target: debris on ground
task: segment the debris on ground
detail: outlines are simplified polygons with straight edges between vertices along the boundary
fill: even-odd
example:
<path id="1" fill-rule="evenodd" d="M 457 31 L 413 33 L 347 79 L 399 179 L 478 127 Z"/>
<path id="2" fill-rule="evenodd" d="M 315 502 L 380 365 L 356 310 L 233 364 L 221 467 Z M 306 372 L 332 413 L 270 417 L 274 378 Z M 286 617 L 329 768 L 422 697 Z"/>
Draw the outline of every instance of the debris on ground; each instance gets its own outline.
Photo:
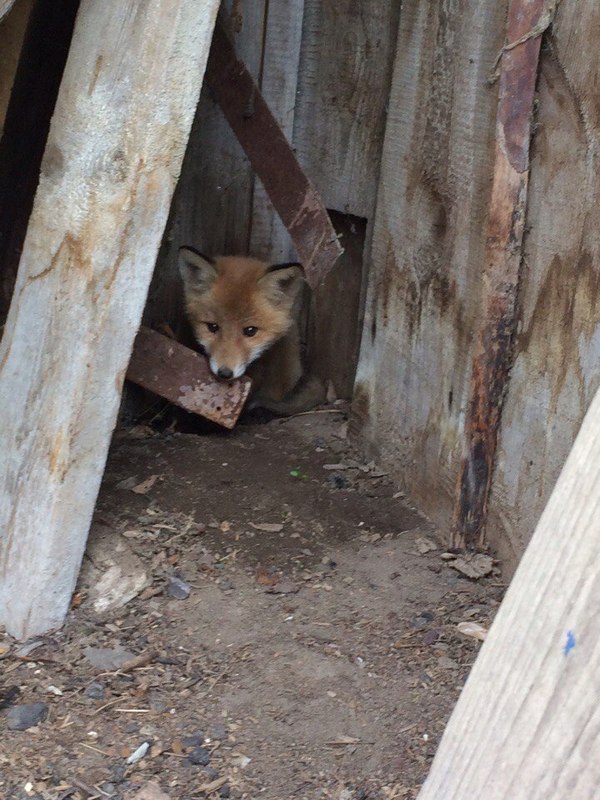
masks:
<path id="1" fill-rule="evenodd" d="M 0 634 L 0 797 L 10 800 L 218 800 L 288 800 L 415 800 L 453 706 L 482 644 L 472 633 L 491 624 L 503 591 L 493 571 L 475 580 L 455 568 L 460 552 L 443 557 L 441 534 L 403 501 L 386 472 L 362 461 L 346 439 L 337 415 L 306 415 L 290 420 L 240 426 L 232 433 L 205 436 L 117 432 L 111 451 L 77 595 L 64 629 L 21 645 Z M 112 567 L 146 576 L 144 590 L 99 611 L 95 583 Z M 152 475 L 160 475 L 146 494 L 129 491 Z M 327 476 L 343 475 L 344 487 L 334 487 Z"/>

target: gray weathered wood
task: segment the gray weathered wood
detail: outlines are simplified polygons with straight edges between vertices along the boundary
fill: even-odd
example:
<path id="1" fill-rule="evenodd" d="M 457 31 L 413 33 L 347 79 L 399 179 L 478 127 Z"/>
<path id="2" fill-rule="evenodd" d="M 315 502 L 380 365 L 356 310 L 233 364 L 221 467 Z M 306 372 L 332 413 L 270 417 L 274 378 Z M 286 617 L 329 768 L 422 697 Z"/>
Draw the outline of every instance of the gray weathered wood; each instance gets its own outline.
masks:
<path id="1" fill-rule="evenodd" d="M 600 85 L 600 59 L 594 56 L 600 21 L 600 5 L 592 0 L 577 3 L 561 2 L 553 27 L 550 48 L 543 50 L 538 88 L 538 108 L 533 142 L 520 297 L 521 312 L 510 384 L 504 408 L 493 487 L 489 506 L 488 535 L 507 564 L 516 564 L 545 505 L 600 380 L 600 218 L 598 157 L 600 150 L 600 112 L 593 86 Z"/>
<path id="2" fill-rule="evenodd" d="M 304 19 L 297 101 L 294 124 L 294 143 L 300 163 L 323 197 L 328 208 L 366 218 L 373 217 L 387 103 L 398 29 L 399 0 L 388 2 L 371 2 L 304 0 Z"/>
<path id="3" fill-rule="evenodd" d="M 472 798 L 496 800 L 590 800 L 597 798 L 600 784 L 600 645 L 600 617 L 597 606 L 600 595 L 600 471 L 600 394 L 597 394 L 480 654 L 450 720 L 419 800 L 465 800 Z"/>
<path id="4" fill-rule="evenodd" d="M 270 2 L 263 45 L 263 59 L 260 81 L 261 92 L 272 113 L 288 140 L 292 142 L 294 126 L 304 5 L 303 0 L 278 0 L 277 4 Z M 254 185 L 250 245 L 250 252 L 256 257 L 280 263 L 296 259 L 297 255 L 287 230 L 276 213 L 260 180 L 256 179 Z"/>
<path id="5" fill-rule="evenodd" d="M 15 636 L 24 637 L 46 631 L 62 623 L 76 579 L 117 410 L 126 368 L 197 102 L 217 8 L 217 0 L 124 0 L 99 3 L 85 0 L 81 6 L 49 136 L 38 192 L 26 239 L 13 300 L 0 351 L 0 406 L 3 410 L 0 444 L 4 464 L 0 479 L 0 622 Z"/>
<path id="6" fill-rule="evenodd" d="M 493 0 L 441 3 L 429 3 L 407 0 L 403 4 L 379 186 L 370 275 L 354 405 L 357 422 L 362 428 L 362 441 L 384 461 L 425 512 L 447 527 L 457 480 L 464 415 L 472 362 L 472 332 L 477 326 L 482 260 L 485 242 L 483 225 L 489 192 L 498 86 L 490 87 L 486 81 L 504 37 L 506 3 Z"/>

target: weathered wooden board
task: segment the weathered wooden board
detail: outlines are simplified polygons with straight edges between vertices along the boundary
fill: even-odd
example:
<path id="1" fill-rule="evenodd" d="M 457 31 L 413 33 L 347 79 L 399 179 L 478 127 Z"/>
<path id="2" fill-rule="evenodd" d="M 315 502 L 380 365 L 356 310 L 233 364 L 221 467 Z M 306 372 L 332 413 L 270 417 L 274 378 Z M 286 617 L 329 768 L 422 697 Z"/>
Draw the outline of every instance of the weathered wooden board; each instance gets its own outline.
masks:
<path id="1" fill-rule="evenodd" d="M 214 0 L 125 0 L 116 4 L 85 0 L 81 5 L 47 144 L 38 191 L 28 230 L 11 308 L 0 350 L 0 406 L 3 410 L 0 443 L 4 463 L 0 478 L 0 624 L 17 637 L 35 635 L 60 624 L 68 607 L 79 566 L 117 412 L 122 384 L 198 98 L 218 2 Z"/>
<path id="2" fill-rule="evenodd" d="M 496 142 L 492 165 L 492 185 L 485 232 L 486 243 L 481 276 L 481 314 L 475 336 L 475 348 L 465 424 L 464 440 L 453 522 L 453 543 L 455 547 L 484 547 L 488 502 L 495 461 L 497 440 L 503 404 L 509 379 L 517 317 L 516 307 L 521 261 L 529 171 L 529 153 L 539 55 L 547 5 L 546 0 L 510 0 L 506 28 L 507 45 L 499 60 L 499 95 L 496 119 Z"/>
<path id="3" fill-rule="evenodd" d="M 269 3 L 265 26 L 261 74 L 259 82 L 261 92 L 272 114 L 289 142 L 293 142 L 293 136 L 304 9 L 304 0 L 278 0 L 278 3 Z M 251 219 L 250 253 L 256 257 L 278 263 L 296 260 L 298 257 L 288 231 L 277 214 L 260 180 L 256 179 L 254 185 Z"/>
<path id="4" fill-rule="evenodd" d="M 600 398 L 597 394 L 572 450 L 453 713 L 422 791 L 418 800 L 566 800 L 592 800 L 597 797 L 600 783 L 600 645 L 600 617 L 598 610 L 600 579 Z"/>
<path id="5" fill-rule="evenodd" d="M 514 364 L 504 409 L 488 522 L 488 535 L 506 561 L 514 565 L 534 529 L 571 446 L 593 394 L 600 383 L 600 175 L 596 153 L 600 152 L 600 111 L 594 86 L 600 85 L 600 58 L 596 57 L 600 23 L 600 6 L 592 0 L 577 3 L 561 2 L 554 24 L 550 47 L 543 53 L 538 89 L 539 102 L 533 144 L 520 299 L 521 311 Z"/>
<path id="6" fill-rule="evenodd" d="M 355 427 L 362 429 L 361 441 L 388 464 L 403 485 L 429 515 L 446 526 L 450 518 L 459 465 L 462 431 L 472 363 L 472 333 L 478 320 L 481 267 L 485 242 L 483 227 L 489 195 L 498 87 L 490 87 L 486 81 L 504 37 L 506 3 L 493 0 L 437 3 L 403 2 L 382 162 L 364 326 L 354 401 Z"/>
<path id="7" fill-rule="evenodd" d="M 328 208 L 370 219 L 374 210 L 380 159 L 391 75 L 396 46 L 400 1 L 356 3 L 350 0 L 327 3 L 316 0 L 304 0 L 305 11 L 294 132 L 294 141 L 300 162 L 323 195 Z"/>
<path id="8" fill-rule="evenodd" d="M 250 379 L 245 377 L 229 382 L 220 381 L 212 374 L 206 357 L 157 332 L 142 326 L 136 337 L 126 377 L 130 381 L 168 400 L 189 412 L 201 415 L 229 429 L 234 427 L 248 397 L 251 385 Z"/>
<path id="9" fill-rule="evenodd" d="M 15 0 L 0 0 L 0 21 L 6 16 L 11 9 L 15 2 Z"/>

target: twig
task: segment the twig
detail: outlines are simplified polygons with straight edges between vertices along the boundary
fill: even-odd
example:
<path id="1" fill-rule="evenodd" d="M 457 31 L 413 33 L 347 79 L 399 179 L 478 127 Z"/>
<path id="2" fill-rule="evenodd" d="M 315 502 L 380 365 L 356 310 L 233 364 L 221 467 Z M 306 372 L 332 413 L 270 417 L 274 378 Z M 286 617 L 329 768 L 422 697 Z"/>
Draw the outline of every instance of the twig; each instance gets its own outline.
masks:
<path id="1" fill-rule="evenodd" d="M 142 654 L 127 661 L 117 670 L 118 673 L 125 674 L 141 667 L 147 666 L 155 660 L 158 654 L 157 651 L 149 651 L 148 653 Z"/>
<path id="2" fill-rule="evenodd" d="M 500 72 L 498 66 L 504 53 L 512 50 L 530 40 L 539 36 L 543 35 L 553 22 L 559 5 L 562 0 L 547 0 L 546 6 L 543 11 L 537 24 L 525 34 L 513 41 L 504 45 L 500 50 L 493 65 L 492 71 L 488 79 L 488 84 L 494 84 L 500 76 Z"/>

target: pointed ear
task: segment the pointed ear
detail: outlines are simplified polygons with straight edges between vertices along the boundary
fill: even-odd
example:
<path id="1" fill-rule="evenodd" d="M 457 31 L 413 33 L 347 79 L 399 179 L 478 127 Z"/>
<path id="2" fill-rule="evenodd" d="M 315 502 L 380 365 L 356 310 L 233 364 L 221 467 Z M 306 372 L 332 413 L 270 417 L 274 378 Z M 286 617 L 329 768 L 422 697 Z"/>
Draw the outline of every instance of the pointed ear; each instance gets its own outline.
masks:
<path id="1" fill-rule="evenodd" d="M 207 291 L 216 278 L 217 274 L 214 261 L 190 247 L 184 246 L 179 249 L 178 258 L 179 269 L 186 292 L 198 292 L 202 293 Z"/>
<path id="2" fill-rule="evenodd" d="M 258 284 L 266 290 L 271 301 L 279 305 L 286 305 L 291 306 L 297 297 L 304 282 L 304 272 L 301 264 L 295 262 L 275 265 L 270 266 L 265 274 L 259 279 Z"/>

